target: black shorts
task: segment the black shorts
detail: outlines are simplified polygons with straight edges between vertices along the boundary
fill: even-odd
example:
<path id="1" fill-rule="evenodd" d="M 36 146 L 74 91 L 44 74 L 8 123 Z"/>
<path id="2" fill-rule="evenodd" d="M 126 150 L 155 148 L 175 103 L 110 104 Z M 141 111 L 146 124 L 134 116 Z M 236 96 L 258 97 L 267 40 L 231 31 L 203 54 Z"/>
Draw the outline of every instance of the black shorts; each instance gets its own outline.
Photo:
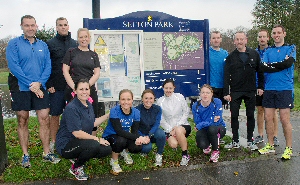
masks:
<path id="1" fill-rule="evenodd" d="M 30 91 L 11 91 L 12 110 L 15 111 L 23 111 L 38 110 L 45 109 L 50 107 L 50 102 L 48 92 L 42 88 L 40 89 L 44 92 L 44 97 L 42 98 L 38 98 L 35 93 L 34 93 Z"/>
<path id="2" fill-rule="evenodd" d="M 260 95 L 256 95 L 256 106 L 262 106 L 263 95 L 259 96 Z"/>
<path id="3" fill-rule="evenodd" d="M 185 128 L 186 132 L 185 136 L 186 138 L 190 135 L 191 131 L 191 126 L 189 125 L 180 125 Z"/>
<path id="4" fill-rule="evenodd" d="M 263 99 L 262 104 L 263 107 L 268 108 L 283 109 L 288 108 L 292 109 L 294 107 L 293 102 L 293 94 L 292 90 L 274 91 L 276 90 L 265 90 Z"/>
<path id="5" fill-rule="evenodd" d="M 186 131 L 185 135 L 186 139 L 190 134 L 191 132 L 191 126 L 189 125 L 180 125 L 185 128 Z M 167 140 L 170 136 L 170 133 L 165 133 L 166 134 L 166 138 Z"/>

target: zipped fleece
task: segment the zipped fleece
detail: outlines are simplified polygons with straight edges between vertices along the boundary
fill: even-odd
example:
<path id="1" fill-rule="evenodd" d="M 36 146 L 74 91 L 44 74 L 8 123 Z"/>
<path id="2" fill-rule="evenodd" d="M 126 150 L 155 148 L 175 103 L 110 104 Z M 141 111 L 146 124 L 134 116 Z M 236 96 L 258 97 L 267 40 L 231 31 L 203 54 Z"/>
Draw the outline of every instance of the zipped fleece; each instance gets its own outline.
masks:
<path id="1" fill-rule="evenodd" d="M 240 59 L 239 54 L 240 52 L 236 49 L 232 52 L 228 56 L 225 61 L 224 74 L 224 96 L 230 95 L 231 92 L 241 92 L 256 91 L 256 89 L 264 89 L 264 75 L 262 71 L 260 69 L 260 64 L 261 60 L 259 55 L 256 50 L 246 47 L 246 51 L 244 52 L 248 55 L 248 59 L 245 63 Z M 256 87 L 256 73 L 257 71 L 258 79 L 258 87 Z"/>

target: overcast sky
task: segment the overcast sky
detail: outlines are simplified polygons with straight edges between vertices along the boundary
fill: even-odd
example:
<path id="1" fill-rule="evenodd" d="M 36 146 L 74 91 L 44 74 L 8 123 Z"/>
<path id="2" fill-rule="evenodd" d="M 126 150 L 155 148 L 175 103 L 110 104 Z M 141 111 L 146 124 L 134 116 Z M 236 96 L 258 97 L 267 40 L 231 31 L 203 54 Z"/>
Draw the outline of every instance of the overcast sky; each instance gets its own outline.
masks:
<path id="1" fill-rule="evenodd" d="M 255 0 L 101 0 L 100 5 L 100 12 L 101 18 L 111 18 L 137 11 L 146 11 L 146 10 L 163 12 L 180 18 L 198 20 L 209 19 L 210 28 L 216 28 L 225 30 L 234 28 L 240 26 L 251 28 L 251 22 L 253 19 L 251 12 L 254 8 Z M 20 18 L 24 15 L 29 14 L 35 17 L 40 28 L 45 24 L 46 28 L 55 27 L 55 21 L 57 17 L 65 17 L 69 20 L 70 30 L 72 33 L 72 37 L 76 39 L 76 33 L 78 28 L 82 27 L 83 22 L 83 18 L 92 18 L 92 0 L 0 0 L 0 28 L 0 39 L 10 35 L 14 36 L 18 36 L 22 34 L 22 30 L 20 28 Z"/>

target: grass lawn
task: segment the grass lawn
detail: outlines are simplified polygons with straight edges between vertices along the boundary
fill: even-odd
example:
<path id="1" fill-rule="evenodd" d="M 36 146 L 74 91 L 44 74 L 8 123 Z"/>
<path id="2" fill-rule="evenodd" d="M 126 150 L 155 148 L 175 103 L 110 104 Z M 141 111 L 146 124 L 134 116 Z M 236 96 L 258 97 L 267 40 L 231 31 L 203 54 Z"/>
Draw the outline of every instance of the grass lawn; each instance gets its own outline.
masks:
<path id="1" fill-rule="evenodd" d="M 31 159 L 31 168 L 25 169 L 20 165 L 21 161 L 22 151 L 18 141 L 17 128 L 17 119 L 9 119 L 5 120 L 4 126 L 6 138 L 6 144 L 8 152 L 8 156 L 9 164 L 3 174 L 0 178 L 0 182 L 21 183 L 32 181 L 50 179 L 56 179 L 60 178 L 67 179 L 74 179 L 74 176 L 69 173 L 68 171 L 71 165 L 70 160 L 63 159 L 57 165 L 42 161 L 42 145 L 38 135 L 39 125 L 36 117 L 31 117 L 29 125 L 30 135 L 29 151 Z M 152 167 L 155 160 L 156 147 L 152 150 L 146 158 L 138 154 L 131 154 L 134 161 L 134 165 L 126 165 L 124 161 L 120 159 L 120 165 L 123 170 L 127 172 L 130 171 L 154 170 L 158 167 Z M 221 146 L 221 152 L 219 160 L 220 161 L 242 160 L 246 158 L 253 158 L 259 156 L 258 151 L 254 152 L 244 148 L 238 149 L 234 149 L 229 151 Z M 100 176 L 109 172 L 111 168 L 109 164 L 110 156 L 102 159 L 92 159 L 86 164 L 85 168 L 90 177 Z M 210 156 L 204 155 L 202 151 L 195 146 L 195 132 L 194 130 L 188 138 L 189 148 L 189 153 L 191 157 L 189 164 L 204 164 L 208 162 Z M 163 164 L 162 168 L 173 167 L 179 167 L 181 159 L 181 150 L 179 149 L 175 151 L 166 145 L 163 157 Z M 106 123 L 99 128 L 98 136 L 101 136 L 103 129 L 106 125 Z M 225 135 L 224 140 L 230 142 L 231 138 Z M 194 125 L 192 119 L 189 119 L 193 129 Z"/>
<path id="2" fill-rule="evenodd" d="M 0 182 L 13 183 L 22 183 L 32 181 L 50 179 L 56 179 L 60 178 L 67 179 L 75 179 L 68 171 L 71 164 L 69 160 L 63 159 L 58 164 L 54 164 L 42 162 L 42 145 L 38 135 L 39 125 L 36 117 L 31 117 L 29 123 L 30 136 L 29 151 L 31 158 L 31 168 L 27 169 L 22 168 L 20 164 L 21 161 L 22 151 L 18 141 L 17 126 L 17 119 L 8 119 L 4 120 L 4 127 L 6 139 L 6 145 L 8 152 L 8 156 L 9 164 L 6 169 L 0 177 Z M 132 154 L 134 165 L 126 165 L 123 160 L 120 160 L 120 165 L 123 171 L 127 171 L 154 170 L 153 164 L 155 161 L 155 154 L 156 148 L 145 158 L 137 154 Z M 86 171 L 89 175 L 91 179 L 96 176 L 100 176 L 109 172 L 111 168 L 109 164 L 110 156 L 102 159 L 91 159 L 86 165 Z M 250 151 L 247 149 L 242 148 L 228 151 L 221 146 L 221 152 L 219 161 L 242 160 L 246 158 L 252 158 L 260 156 L 257 151 Z M 188 137 L 189 149 L 189 153 L 191 156 L 190 164 L 204 164 L 208 162 L 209 156 L 204 155 L 202 151 L 195 146 L 195 131 L 192 131 L 191 136 Z M 163 158 L 163 164 L 162 168 L 173 167 L 180 167 L 181 153 L 180 149 L 175 151 L 166 145 Z M 295 107 L 293 110 L 300 111 L 300 83 L 295 81 Z M 8 72 L 0 72 L 0 83 L 3 83 L 7 82 L 7 78 Z M 102 132 L 106 125 L 105 122 L 99 129 L 98 136 L 101 137 Z M 225 136 L 224 139 L 228 144 L 231 140 L 231 137 Z M 194 129 L 194 124 L 191 118 L 189 121 Z M 299 76 L 295 72 L 295 80 Z"/>
<path id="3" fill-rule="evenodd" d="M 9 72 L 5 71 L 3 73 L 0 69 L 0 84 L 7 84 L 7 80 Z"/>

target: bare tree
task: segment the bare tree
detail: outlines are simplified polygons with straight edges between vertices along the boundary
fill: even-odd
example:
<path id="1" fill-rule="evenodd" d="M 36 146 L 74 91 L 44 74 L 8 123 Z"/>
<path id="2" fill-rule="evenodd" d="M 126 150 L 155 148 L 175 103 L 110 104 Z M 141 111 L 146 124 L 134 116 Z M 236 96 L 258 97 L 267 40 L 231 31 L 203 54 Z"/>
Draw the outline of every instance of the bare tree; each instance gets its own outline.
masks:
<path id="1" fill-rule="evenodd" d="M 7 68 L 8 66 L 7 67 L 6 52 L 6 48 L 9 41 L 12 37 L 13 36 L 9 36 L 0 40 L 0 68 Z"/>
<path id="2" fill-rule="evenodd" d="M 218 31 L 220 32 L 222 36 L 222 40 L 221 47 L 226 50 L 230 53 L 231 52 L 236 48 L 233 42 L 234 41 L 234 37 L 235 33 L 239 31 L 243 31 L 247 34 L 250 29 L 247 28 L 242 26 L 239 26 L 233 29 L 228 29 L 225 31 L 222 29 L 213 28 L 209 31 L 211 32 L 214 31 Z"/>

